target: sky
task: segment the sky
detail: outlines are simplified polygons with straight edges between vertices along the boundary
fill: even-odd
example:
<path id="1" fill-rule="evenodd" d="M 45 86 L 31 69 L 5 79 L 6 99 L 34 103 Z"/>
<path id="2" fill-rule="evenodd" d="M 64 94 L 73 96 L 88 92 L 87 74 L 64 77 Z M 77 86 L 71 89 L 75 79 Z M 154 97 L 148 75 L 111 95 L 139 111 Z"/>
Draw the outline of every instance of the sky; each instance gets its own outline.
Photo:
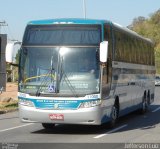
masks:
<path id="1" fill-rule="evenodd" d="M 26 26 L 29 21 L 34 20 L 48 19 L 61 18 L 84 18 L 83 4 L 83 0 L 0 0 L 0 22 L 5 20 L 8 26 L 0 28 L 0 32 L 8 35 L 8 39 L 14 39 L 22 41 L 24 31 Z M 160 0 L 85 0 L 86 4 L 86 18 L 95 19 L 105 19 L 119 24 L 123 26 L 127 26 L 131 24 L 134 18 L 141 16 L 148 18 L 151 14 L 160 9 Z"/>

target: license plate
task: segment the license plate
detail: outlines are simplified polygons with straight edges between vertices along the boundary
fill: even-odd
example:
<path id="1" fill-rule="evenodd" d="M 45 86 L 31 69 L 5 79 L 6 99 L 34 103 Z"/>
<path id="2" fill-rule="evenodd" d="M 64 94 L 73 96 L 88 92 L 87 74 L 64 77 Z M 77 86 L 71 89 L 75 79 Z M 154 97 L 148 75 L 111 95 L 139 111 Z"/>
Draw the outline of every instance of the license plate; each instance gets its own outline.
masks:
<path id="1" fill-rule="evenodd" d="M 64 120 L 64 115 L 62 114 L 49 114 L 49 118 L 52 120 Z"/>

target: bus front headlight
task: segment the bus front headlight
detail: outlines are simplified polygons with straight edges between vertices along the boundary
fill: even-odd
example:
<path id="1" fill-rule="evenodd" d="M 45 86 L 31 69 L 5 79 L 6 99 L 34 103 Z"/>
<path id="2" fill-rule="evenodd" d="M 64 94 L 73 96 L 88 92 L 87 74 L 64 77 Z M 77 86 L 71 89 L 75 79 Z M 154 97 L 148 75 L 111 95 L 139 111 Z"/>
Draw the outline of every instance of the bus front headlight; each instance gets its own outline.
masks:
<path id="1" fill-rule="evenodd" d="M 101 104 L 101 100 L 97 99 L 99 100 L 88 101 L 84 102 L 82 102 L 79 108 L 88 108 L 97 106 Z"/>
<path id="2" fill-rule="evenodd" d="M 19 104 L 23 105 L 24 106 L 34 107 L 34 103 L 32 101 L 23 99 L 19 99 Z"/>

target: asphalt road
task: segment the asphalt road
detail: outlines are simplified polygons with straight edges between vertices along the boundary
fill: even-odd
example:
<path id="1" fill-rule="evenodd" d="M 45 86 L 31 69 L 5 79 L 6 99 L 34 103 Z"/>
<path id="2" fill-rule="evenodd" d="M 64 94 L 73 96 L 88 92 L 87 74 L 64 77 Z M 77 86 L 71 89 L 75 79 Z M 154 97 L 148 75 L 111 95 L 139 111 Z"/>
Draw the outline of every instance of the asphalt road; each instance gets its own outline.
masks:
<path id="1" fill-rule="evenodd" d="M 139 114 L 138 112 L 134 112 L 125 116 L 121 118 L 115 128 L 113 129 L 108 128 L 107 125 L 101 126 L 92 126 L 70 125 L 56 125 L 55 129 L 49 130 L 45 130 L 40 124 L 36 124 L 20 123 L 18 116 L 18 112 L 14 112 L 0 115 L 0 143 L 0 147 L 3 149 L 8 145 L 8 147 L 14 145 L 15 149 L 20 148 L 21 144 L 23 146 L 21 143 L 33 143 L 59 143 L 57 144 L 63 143 L 72 143 L 68 146 L 65 144 L 61 144 L 61 148 L 66 148 L 70 149 L 75 148 L 74 143 L 89 143 L 87 148 L 90 148 L 91 143 L 93 148 L 99 148 L 99 143 L 112 143 L 113 148 L 120 148 L 119 145 L 123 148 L 126 148 L 124 143 L 154 143 L 156 146 L 160 141 L 160 87 L 156 87 L 155 94 L 156 94 L 155 101 L 150 107 L 148 112 L 143 115 Z M 45 144 L 40 144 L 38 148 L 47 148 L 43 146 Z M 81 144 L 79 148 L 84 148 L 83 145 L 85 144 Z M 34 148 L 33 146 L 37 144 L 32 144 L 32 148 Z M 114 144 L 116 143 L 122 143 L 122 144 Z M 8 143 L 14 143 L 9 145 Z M 97 144 L 92 145 L 96 142 Z M 29 146 L 25 148 L 30 148 Z M 160 143 L 159 147 L 160 149 Z"/>

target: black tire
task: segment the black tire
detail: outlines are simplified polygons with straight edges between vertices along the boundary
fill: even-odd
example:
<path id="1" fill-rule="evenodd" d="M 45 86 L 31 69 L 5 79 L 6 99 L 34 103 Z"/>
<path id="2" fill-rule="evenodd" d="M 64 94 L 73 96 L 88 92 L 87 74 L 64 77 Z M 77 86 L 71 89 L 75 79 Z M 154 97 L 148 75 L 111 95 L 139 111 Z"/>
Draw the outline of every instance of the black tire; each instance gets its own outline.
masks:
<path id="1" fill-rule="evenodd" d="M 110 125 L 109 123 L 110 128 L 114 128 L 116 124 L 118 119 L 119 111 L 118 105 L 114 104 L 114 106 L 112 108 L 111 116 Z"/>
<path id="2" fill-rule="evenodd" d="M 49 123 L 42 123 L 42 126 L 46 129 L 53 129 L 55 126 L 55 124 Z"/>
<path id="3" fill-rule="evenodd" d="M 149 104 L 149 100 L 147 96 L 146 95 L 145 93 L 142 100 L 142 104 L 141 113 L 143 114 L 147 112 L 148 110 Z"/>

